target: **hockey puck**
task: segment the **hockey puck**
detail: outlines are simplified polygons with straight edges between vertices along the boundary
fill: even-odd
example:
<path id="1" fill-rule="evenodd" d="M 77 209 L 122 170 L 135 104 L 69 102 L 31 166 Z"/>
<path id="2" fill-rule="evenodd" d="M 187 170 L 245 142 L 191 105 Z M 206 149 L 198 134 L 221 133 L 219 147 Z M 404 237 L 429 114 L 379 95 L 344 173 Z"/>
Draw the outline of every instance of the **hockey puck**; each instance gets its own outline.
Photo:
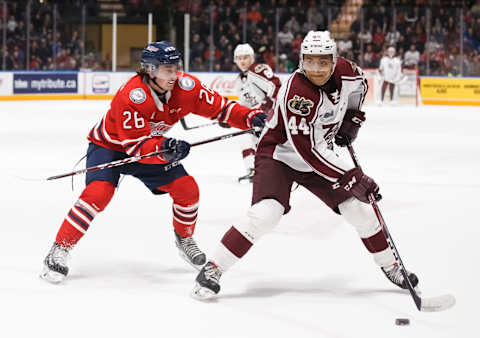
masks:
<path id="1" fill-rule="evenodd" d="M 407 318 L 398 318 L 395 320 L 395 324 L 399 326 L 403 326 L 408 325 L 410 324 L 410 320 Z"/>

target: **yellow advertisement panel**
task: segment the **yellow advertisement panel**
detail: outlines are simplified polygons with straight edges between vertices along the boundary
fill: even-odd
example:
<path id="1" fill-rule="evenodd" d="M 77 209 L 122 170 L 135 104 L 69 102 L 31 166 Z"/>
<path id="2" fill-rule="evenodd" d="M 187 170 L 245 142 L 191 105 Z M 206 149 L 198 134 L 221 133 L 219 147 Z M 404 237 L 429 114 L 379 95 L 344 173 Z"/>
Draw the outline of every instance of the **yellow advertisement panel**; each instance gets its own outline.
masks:
<path id="1" fill-rule="evenodd" d="M 424 104 L 456 105 L 480 105 L 480 78 L 452 78 L 430 77 L 421 77 L 420 82 L 421 97 Z"/>

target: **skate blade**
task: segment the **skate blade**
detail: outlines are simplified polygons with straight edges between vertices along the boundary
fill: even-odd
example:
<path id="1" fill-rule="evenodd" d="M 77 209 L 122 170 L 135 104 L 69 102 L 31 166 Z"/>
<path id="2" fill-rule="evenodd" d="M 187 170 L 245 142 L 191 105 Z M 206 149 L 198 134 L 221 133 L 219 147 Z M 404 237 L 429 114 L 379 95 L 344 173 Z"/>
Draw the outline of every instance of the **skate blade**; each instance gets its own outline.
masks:
<path id="1" fill-rule="evenodd" d="M 39 277 L 44 280 L 52 284 L 58 284 L 62 283 L 65 279 L 66 276 L 62 274 L 51 270 L 47 267 L 45 265 Z"/>
<path id="2" fill-rule="evenodd" d="M 217 294 L 215 293 L 211 290 L 200 285 L 197 282 L 191 293 L 191 297 L 198 300 L 205 301 L 210 300 L 216 298 Z"/>

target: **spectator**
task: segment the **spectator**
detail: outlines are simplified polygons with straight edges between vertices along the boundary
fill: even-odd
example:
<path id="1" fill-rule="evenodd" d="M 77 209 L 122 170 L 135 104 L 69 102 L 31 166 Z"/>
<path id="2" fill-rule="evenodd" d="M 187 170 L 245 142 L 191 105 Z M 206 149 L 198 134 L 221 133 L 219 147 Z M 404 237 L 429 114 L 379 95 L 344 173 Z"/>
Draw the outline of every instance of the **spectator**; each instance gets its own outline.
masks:
<path id="1" fill-rule="evenodd" d="M 285 25 L 282 30 L 277 35 L 280 47 L 280 53 L 288 53 L 289 49 L 291 48 L 294 37 L 292 33 L 289 29 L 287 25 Z"/>
<path id="2" fill-rule="evenodd" d="M 372 41 L 372 35 L 370 31 L 368 31 L 364 28 L 359 34 L 358 36 L 363 43 L 366 44 L 370 44 Z"/>
<path id="3" fill-rule="evenodd" d="M 366 51 L 363 55 L 363 67 L 368 68 L 377 68 L 378 64 L 378 56 L 375 52 L 371 43 L 367 46 Z"/>
<path id="4" fill-rule="evenodd" d="M 390 46 L 394 46 L 396 47 L 398 42 L 400 39 L 400 33 L 393 24 L 392 26 L 391 24 L 389 32 L 386 35 L 385 39 L 385 43 Z"/>
<path id="5" fill-rule="evenodd" d="M 404 58 L 404 67 L 407 68 L 417 68 L 420 58 L 420 54 L 418 50 L 416 50 L 416 48 L 415 44 L 412 44 L 409 50 L 405 53 Z"/>
<path id="6" fill-rule="evenodd" d="M 470 76 L 480 76 L 480 59 L 478 53 L 474 53 L 472 57 L 472 61 L 470 67 Z"/>
<path id="7" fill-rule="evenodd" d="M 377 53 L 381 51 L 384 43 L 385 41 L 385 35 L 382 31 L 382 29 L 378 26 L 377 26 L 374 34 L 373 35 L 372 40 L 374 47 L 375 52 L 377 52 Z"/>
<path id="8" fill-rule="evenodd" d="M 297 33 L 301 31 L 301 27 L 295 16 L 291 16 L 289 20 L 285 23 L 286 28 L 287 26 L 288 31 L 292 32 L 293 34 Z"/>

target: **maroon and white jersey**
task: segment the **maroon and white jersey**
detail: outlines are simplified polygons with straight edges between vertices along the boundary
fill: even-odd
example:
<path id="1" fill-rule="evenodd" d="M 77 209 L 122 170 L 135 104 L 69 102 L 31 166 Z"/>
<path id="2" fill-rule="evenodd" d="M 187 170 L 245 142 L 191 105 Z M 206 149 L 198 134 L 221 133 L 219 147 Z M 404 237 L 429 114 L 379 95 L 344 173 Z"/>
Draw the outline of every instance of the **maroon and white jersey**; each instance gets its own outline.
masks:
<path id="1" fill-rule="evenodd" d="M 334 73 L 324 86 L 319 87 L 311 83 L 302 72 L 298 70 L 292 74 L 279 90 L 274 107 L 270 112 L 257 149 L 257 156 L 267 156 L 284 163 L 293 169 L 304 172 L 314 172 L 330 181 L 335 182 L 348 170 L 354 167 L 351 161 L 343 161 L 333 150 L 334 137 L 340 127 L 347 109 L 355 109 L 360 110 L 368 89 L 367 81 L 361 69 L 353 63 L 341 57 L 338 57 Z"/>
<path id="2" fill-rule="evenodd" d="M 270 109 L 281 85 L 280 79 L 274 75 L 270 66 L 266 64 L 252 64 L 247 71 L 240 73 L 236 80 L 235 88 L 239 99 L 239 103 L 250 108 L 260 108 L 266 111 Z"/>

